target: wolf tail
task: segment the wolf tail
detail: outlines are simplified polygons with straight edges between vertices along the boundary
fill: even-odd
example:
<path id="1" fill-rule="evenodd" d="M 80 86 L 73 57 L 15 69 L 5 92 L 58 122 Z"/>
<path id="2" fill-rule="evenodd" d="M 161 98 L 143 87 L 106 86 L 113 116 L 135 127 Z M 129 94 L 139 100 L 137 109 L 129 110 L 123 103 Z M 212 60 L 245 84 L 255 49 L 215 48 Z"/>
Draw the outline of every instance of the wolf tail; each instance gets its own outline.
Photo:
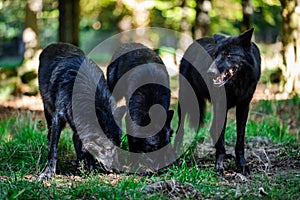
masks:
<path id="1" fill-rule="evenodd" d="M 181 110 L 180 102 L 178 102 L 177 112 L 178 114 L 178 126 L 176 131 L 176 135 L 174 141 L 174 149 L 175 149 L 177 154 L 180 155 L 180 151 L 182 144 L 183 140 L 184 128 L 184 120 L 186 115 L 185 111 L 183 114 Z"/>
<path id="2" fill-rule="evenodd" d="M 197 125 L 197 132 L 198 130 L 199 129 L 202 124 L 203 126 L 204 121 L 206 106 L 206 99 L 205 99 L 201 97 L 202 98 L 198 98 L 199 107 L 200 117 L 199 121 Z"/>

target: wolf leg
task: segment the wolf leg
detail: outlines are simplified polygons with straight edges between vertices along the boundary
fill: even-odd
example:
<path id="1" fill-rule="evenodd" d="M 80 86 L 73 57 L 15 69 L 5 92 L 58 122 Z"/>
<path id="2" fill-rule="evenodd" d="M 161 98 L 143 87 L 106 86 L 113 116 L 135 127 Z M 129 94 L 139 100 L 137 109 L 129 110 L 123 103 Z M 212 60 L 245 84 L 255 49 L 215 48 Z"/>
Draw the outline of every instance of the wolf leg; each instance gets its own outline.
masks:
<path id="1" fill-rule="evenodd" d="M 215 164 L 216 168 L 222 172 L 225 170 L 224 159 L 226 154 L 225 147 L 225 143 L 224 138 L 226 125 L 227 119 L 227 111 L 224 117 L 226 118 L 224 119 L 222 119 L 219 117 L 223 115 L 219 113 L 221 112 L 220 111 L 217 106 L 213 105 L 214 113 L 213 122 L 210 131 L 211 136 L 215 145 L 216 151 L 216 160 Z"/>
<path id="2" fill-rule="evenodd" d="M 226 121 L 224 123 L 224 127 L 215 145 L 216 151 L 216 160 L 215 164 L 216 168 L 222 172 L 226 169 L 225 168 L 224 159 L 226 155 L 225 144 L 224 137 L 225 133 Z"/>
<path id="3" fill-rule="evenodd" d="M 51 178 L 55 172 L 56 165 L 57 159 L 57 148 L 59 139 L 61 132 L 64 127 L 66 123 L 63 118 L 63 117 L 58 114 L 58 112 L 56 113 L 54 113 L 52 121 L 51 130 L 50 134 L 48 135 L 49 141 L 49 145 L 48 162 L 45 168 L 41 174 L 39 176 L 37 180 L 47 180 Z"/>
<path id="4" fill-rule="evenodd" d="M 236 160 L 236 164 L 238 171 L 242 173 L 243 174 L 248 175 L 250 174 L 250 170 L 246 163 L 244 156 L 244 147 L 245 129 L 246 125 L 248 116 L 249 108 L 249 103 L 244 103 L 246 104 L 241 104 L 237 106 L 236 110 L 237 128 L 237 139 L 235 148 Z"/>
<path id="5" fill-rule="evenodd" d="M 70 117 L 68 121 L 70 125 L 70 126 L 73 131 L 73 142 L 76 153 L 77 160 L 77 164 L 80 164 L 80 162 L 83 162 L 85 167 L 91 168 L 95 168 L 96 166 L 96 162 L 93 156 L 85 149 L 81 139 L 76 129 L 76 127 L 73 121 Z"/>

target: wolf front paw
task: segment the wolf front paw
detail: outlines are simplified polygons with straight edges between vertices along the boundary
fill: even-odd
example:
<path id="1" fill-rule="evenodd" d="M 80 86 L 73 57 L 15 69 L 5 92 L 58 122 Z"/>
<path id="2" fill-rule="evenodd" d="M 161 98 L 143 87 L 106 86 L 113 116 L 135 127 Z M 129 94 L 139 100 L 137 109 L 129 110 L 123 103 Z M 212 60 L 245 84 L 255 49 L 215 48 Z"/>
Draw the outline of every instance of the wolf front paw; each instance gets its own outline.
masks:
<path id="1" fill-rule="evenodd" d="M 242 174 L 246 176 L 249 175 L 250 175 L 250 170 L 249 166 L 245 165 L 241 165 L 237 166 L 237 172 Z"/>
<path id="2" fill-rule="evenodd" d="M 222 173 L 223 174 L 225 170 L 225 166 L 224 162 L 225 154 L 221 154 L 216 156 L 216 161 L 215 165 L 216 169 Z"/>
<path id="3" fill-rule="evenodd" d="M 37 181 L 41 181 L 48 180 L 52 178 L 54 174 L 54 169 L 53 171 L 50 167 L 46 167 L 40 175 L 38 176 Z"/>
<path id="4" fill-rule="evenodd" d="M 246 161 L 243 155 L 244 154 L 237 154 L 236 157 L 236 162 L 237 172 L 242 174 L 246 176 L 249 175 L 250 175 L 250 168 L 247 166 Z"/>

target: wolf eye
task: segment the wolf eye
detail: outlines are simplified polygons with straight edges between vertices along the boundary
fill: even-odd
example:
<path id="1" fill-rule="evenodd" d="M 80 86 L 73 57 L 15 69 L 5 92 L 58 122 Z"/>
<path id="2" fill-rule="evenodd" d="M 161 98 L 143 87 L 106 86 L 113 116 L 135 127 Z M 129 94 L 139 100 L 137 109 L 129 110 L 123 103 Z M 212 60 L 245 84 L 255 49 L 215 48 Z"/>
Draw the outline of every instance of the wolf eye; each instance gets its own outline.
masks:
<path id="1" fill-rule="evenodd" d="M 225 58 L 230 58 L 232 56 L 230 54 L 226 53 L 225 52 L 222 56 L 223 60 Z"/>
<path id="2" fill-rule="evenodd" d="M 212 54 L 213 58 L 216 58 L 217 56 L 217 52 L 215 52 Z"/>

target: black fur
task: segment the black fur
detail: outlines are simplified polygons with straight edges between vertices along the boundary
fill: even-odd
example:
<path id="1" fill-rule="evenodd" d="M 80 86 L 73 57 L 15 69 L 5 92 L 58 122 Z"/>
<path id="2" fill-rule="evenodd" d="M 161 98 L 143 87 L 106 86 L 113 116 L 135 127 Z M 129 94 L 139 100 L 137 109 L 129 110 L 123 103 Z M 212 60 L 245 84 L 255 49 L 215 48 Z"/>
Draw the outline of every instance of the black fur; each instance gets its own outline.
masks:
<path id="1" fill-rule="evenodd" d="M 235 148 L 236 158 L 236 164 L 239 171 L 245 174 L 251 173 L 244 158 L 244 144 L 245 130 L 249 109 L 249 105 L 260 77 L 260 71 L 261 60 L 258 47 L 251 41 L 253 30 L 252 29 L 240 35 L 233 37 L 227 37 L 223 35 L 215 34 L 213 38 L 203 38 L 195 41 L 187 50 L 184 55 L 180 65 L 180 73 L 188 80 L 196 94 L 200 110 L 200 120 L 196 121 L 190 116 L 191 124 L 197 131 L 203 121 L 205 108 L 205 100 L 212 100 L 214 111 L 214 117 L 211 129 L 211 136 L 217 135 L 218 126 L 221 126 L 221 133 L 219 138 L 213 138 L 216 150 L 216 167 L 222 171 L 225 167 L 223 161 L 225 155 L 224 138 L 228 108 L 236 107 L 237 135 L 237 139 Z M 227 107 L 225 110 L 225 116 L 222 116 L 225 124 L 218 124 L 220 116 L 222 112 L 220 106 L 219 105 L 226 100 Z M 192 106 L 185 111 L 180 111 L 180 104 L 179 106 L 179 119 L 184 120 L 185 116 L 190 114 L 193 108 Z M 179 100 L 186 98 L 185 89 L 181 79 L 180 82 Z M 203 53 L 194 49 L 199 49 L 199 44 L 207 54 L 204 55 L 210 55 L 211 58 L 204 58 Z M 220 98 L 221 91 L 225 86 L 226 99 Z M 182 141 L 181 135 L 176 138 L 177 144 Z M 184 130 L 182 126 L 177 130 Z M 219 75 L 223 73 L 223 77 Z M 199 60 L 201 57 L 204 59 Z M 209 93 L 213 93 L 213 96 Z"/>
<path id="2" fill-rule="evenodd" d="M 127 112 L 126 119 L 126 126 L 129 148 L 130 152 L 150 152 L 160 149 L 170 143 L 170 139 L 173 131 L 170 127 L 170 123 L 173 116 L 173 111 L 167 109 L 170 107 L 170 89 L 168 88 L 169 84 L 169 77 L 162 60 L 155 52 L 143 45 L 138 43 L 127 43 L 129 44 L 124 44 L 114 53 L 112 60 L 107 69 L 107 79 L 110 90 L 113 91 L 118 81 L 122 80 L 121 77 L 124 76 L 122 83 L 120 86 L 120 91 L 124 91 L 124 93 L 119 92 L 113 93 L 115 98 L 118 100 L 125 96 L 126 101 L 129 112 Z M 140 128 L 148 125 L 152 118 L 154 125 L 158 123 L 158 118 L 157 113 L 151 113 L 154 115 L 150 117 L 149 108 L 155 104 L 158 104 L 162 106 L 167 115 L 167 119 L 162 129 L 155 135 L 145 138 L 139 138 L 143 133 Z M 156 84 L 143 84 L 148 81 L 163 83 L 166 87 Z M 152 131 L 156 127 L 152 127 L 147 131 Z M 143 85 L 136 90 L 136 87 Z"/>
<path id="3" fill-rule="evenodd" d="M 61 132 L 67 122 L 73 131 L 73 140 L 78 161 L 82 160 L 88 165 L 95 165 L 95 160 L 90 152 L 94 150 L 90 146 L 88 151 L 83 145 L 83 139 L 91 144 L 90 140 L 93 140 L 93 147 L 102 145 L 99 134 L 101 130 L 96 124 L 100 125 L 105 135 L 117 145 L 120 145 L 121 130 L 113 118 L 113 114 L 116 110 L 116 104 L 108 88 L 102 70 L 92 60 L 88 59 L 80 49 L 70 44 L 64 43 L 58 43 L 50 45 L 44 49 L 40 56 L 40 62 L 38 74 L 39 86 L 44 106 L 44 111 L 47 122 L 48 130 L 48 138 L 49 146 L 48 163 L 45 169 L 40 175 L 38 179 L 42 180 L 51 178 L 55 172 L 57 157 L 57 146 Z M 77 93 L 73 94 L 73 88 L 76 78 L 82 82 L 78 87 Z M 75 107 L 84 112 L 75 116 L 73 112 Z M 103 159 L 104 170 L 108 167 L 105 159 Z M 105 145 L 103 150 L 100 146 L 101 151 L 106 149 Z M 77 101 L 72 102 L 74 97 Z M 80 68 L 82 72 L 79 73 Z M 99 157 L 96 156 L 98 161 Z"/>

